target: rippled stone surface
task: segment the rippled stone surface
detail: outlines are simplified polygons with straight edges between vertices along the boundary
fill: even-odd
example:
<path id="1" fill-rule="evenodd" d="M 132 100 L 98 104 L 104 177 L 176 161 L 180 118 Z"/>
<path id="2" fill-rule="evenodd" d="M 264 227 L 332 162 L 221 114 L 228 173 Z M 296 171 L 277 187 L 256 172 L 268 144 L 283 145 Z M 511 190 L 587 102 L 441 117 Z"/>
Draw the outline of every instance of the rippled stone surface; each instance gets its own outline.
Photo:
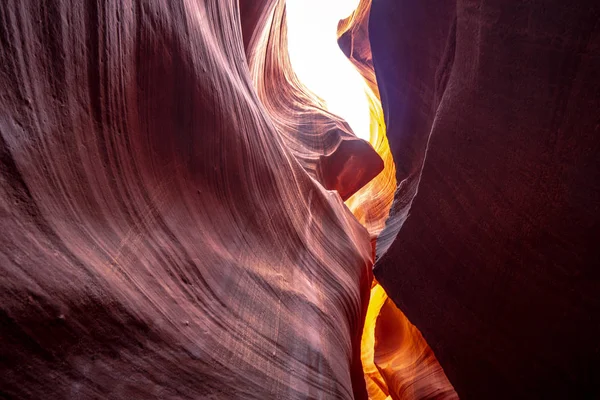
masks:
<path id="1" fill-rule="evenodd" d="M 371 237 L 345 206 L 337 193 L 327 191 L 301 166 L 256 94 L 245 58 L 237 1 L 99 2 L 53 1 L 49 2 L 5 2 L 0 5 L 2 64 L 0 68 L 1 192 L 0 277 L 2 357 L 0 389 L 12 398 L 366 398 L 360 362 L 360 335 L 370 287 L 372 260 Z"/>

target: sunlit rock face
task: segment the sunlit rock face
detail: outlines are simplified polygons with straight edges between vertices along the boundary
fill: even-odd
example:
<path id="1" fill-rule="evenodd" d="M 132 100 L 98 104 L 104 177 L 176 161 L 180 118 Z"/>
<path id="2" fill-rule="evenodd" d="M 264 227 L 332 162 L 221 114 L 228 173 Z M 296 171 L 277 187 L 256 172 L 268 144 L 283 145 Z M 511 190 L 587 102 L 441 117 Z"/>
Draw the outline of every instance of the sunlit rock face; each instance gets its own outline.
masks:
<path id="1" fill-rule="evenodd" d="M 331 111 L 345 112 L 337 108 L 331 109 L 326 99 L 329 90 L 337 90 L 348 98 L 344 104 L 351 114 L 364 108 L 369 118 L 367 132 L 373 148 L 385 162 L 384 170 L 346 202 L 356 217 L 369 231 L 374 240 L 383 228 L 396 187 L 394 165 L 385 134 L 385 129 L 371 57 L 367 30 L 370 2 L 366 1 L 349 5 L 357 8 L 348 18 L 339 23 L 334 19 L 350 14 L 346 2 L 317 3 L 301 3 L 279 1 L 266 4 L 267 15 L 263 19 L 255 18 L 253 24 L 244 25 L 244 35 L 252 35 L 246 46 L 250 67 L 259 96 L 277 125 L 282 136 L 306 170 L 317 179 L 323 178 L 312 172 L 326 166 L 328 147 L 340 141 L 350 151 L 335 150 L 334 155 L 342 159 L 356 160 L 361 166 L 348 169 L 352 175 L 368 167 L 371 156 L 364 143 L 353 135 L 358 124 L 350 126 L 340 125 L 339 118 Z M 455 398 L 455 393 L 430 349 L 423 338 L 401 312 L 395 308 L 377 281 L 373 282 L 362 340 L 362 360 L 368 395 L 372 399 L 392 397 L 396 399 L 439 398 Z M 380 334 L 376 341 L 375 326 L 386 324 L 398 328 L 386 333 L 391 340 L 385 340 Z M 387 354 L 402 362 L 379 364 L 379 349 L 383 345 Z M 348 74 L 339 82 L 328 64 L 340 69 L 351 68 L 355 75 Z M 253 15 L 252 2 L 242 2 L 242 18 Z M 337 179 L 346 180 L 341 173 L 329 174 Z M 309 15 L 322 12 L 322 17 L 315 19 Z M 290 63 L 291 55 L 303 56 Z M 308 50 L 322 48 L 313 53 Z M 394 308 L 397 312 L 385 312 Z M 342 48 L 338 47 L 338 36 Z M 326 179 L 321 181 L 328 187 Z M 319 43 L 331 40 L 329 44 Z M 341 5 L 341 9 L 331 9 Z M 343 190 L 340 195 L 345 198 Z"/>
<path id="2" fill-rule="evenodd" d="M 421 331 L 462 399 L 599 398 L 600 281 L 598 277 L 600 224 L 600 117 L 600 3 L 581 1 L 404 1 L 374 0 L 370 18 L 371 47 L 388 130 L 387 135 L 395 159 L 399 188 L 391 216 L 379 242 L 375 276 L 398 306 Z"/>
<path id="3" fill-rule="evenodd" d="M 347 122 L 338 115 L 331 113 L 325 102 L 299 80 L 291 65 L 288 49 L 288 32 L 285 1 L 276 1 L 266 12 L 263 20 L 245 34 L 253 36 L 247 48 L 249 66 L 258 95 L 274 123 L 284 142 L 307 172 L 327 189 L 336 190 L 344 201 L 349 198 L 384 169 L 384 162 L 369 143 L 357 137 Z M 364 101 L 362 110 L 366 117 L 366 135 L 369 136 L 370 112 L 367 95 L 364 89 L 359 95 Z M 334 24 L 331 42 L 336 46 L 336 24 Z M 366 85 L 356 70 L 358 84 Z M 347 67 L 353 69 L 352 63 L 346 59 Z M 295 29 L 303 28 L 302 24 Z M 345 56 L 338 48 L 340 55 Z"/>

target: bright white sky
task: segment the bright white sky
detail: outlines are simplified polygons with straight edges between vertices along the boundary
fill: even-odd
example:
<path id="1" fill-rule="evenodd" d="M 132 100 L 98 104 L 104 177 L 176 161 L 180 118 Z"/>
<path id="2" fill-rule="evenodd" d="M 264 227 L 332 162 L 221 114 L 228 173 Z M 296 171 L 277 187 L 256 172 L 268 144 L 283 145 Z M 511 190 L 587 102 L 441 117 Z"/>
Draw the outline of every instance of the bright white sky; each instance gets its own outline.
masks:
<path id="1" fill-rule="evenodd" d="M 288 29 L 288 49 L 292 66 L 300 81 L 326 102 L 328 111 L 346 120 L 357 136 L 368 141 L 370 136 L 370 110 L 364 80 L 339 47 L 337 43 L 337 27 L 339 20 L 348 17 L 356 8 L 361 0 L 286 0 L 286 9 Z"/>

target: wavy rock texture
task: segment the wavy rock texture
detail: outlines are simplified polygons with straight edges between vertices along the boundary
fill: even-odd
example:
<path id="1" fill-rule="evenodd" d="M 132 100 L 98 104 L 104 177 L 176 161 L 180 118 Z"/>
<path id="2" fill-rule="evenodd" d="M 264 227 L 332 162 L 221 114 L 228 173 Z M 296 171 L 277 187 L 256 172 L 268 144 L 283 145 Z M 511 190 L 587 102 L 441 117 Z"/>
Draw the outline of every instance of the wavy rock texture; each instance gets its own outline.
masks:
<path id="1" fill-rule="evenodd" d="M 340 124 L 339 119 L 326 111 L 326 105 L 300 82 L 294 73 L 287 53 L 285 1 L 262 4 L 266 11 L 261 20 L 252 9 L 257 3 L 242 2 L 242 19 L 246 14 L 253 23 L 245 26 L 244 33 L 253 37 L 247 43 L 250 67 L 259 96 L 287 143 L 308 173 L 319 179 L 319 174 L 314 174 L 316 163 L 324 161 L 322 155 L 327 153 L 331 142 L 335 152 L 339 153 L 339 143 L 365 143 L 349 133 L 347 125 Z M 362 360 L 369 399 L 390 398 L 395 399 L 455 398 L 456 394 L 428 345 L 418 331 L 392 303 L 377 282 L 373 282 L 362 342 Z M 385 170 L 345 202 L 357 218 L 369 231 L 373 240 L 379 235 L 387 218 L 396 186 L 394 164 L 386 137 L 382 111 L 371 56 L 368 34 L 368 18 L 371 1 L 362 1 L 355 12 L 337 27 L 341 46 L 365 79 L 371 114 L 371 144 L 385 162 Z M 354 172 L 369 166 L 369 153 L 356 151 L 344 157 L 357 159 L 361 166 L 349 169 Z M 396 329 L 387 329 L 388 339 L 374 333 L 376 325 L 386 323 Z M 394 364 L 386 361 L 379 362 L 379 347 L 397 360 Z M 330 174 L 339 178 L 340 173 Z"/>
<path id="2" fill-rule="evenodd" d="M 595 398 L 599 396 L 600 279 L 598 275 L 600 219 L 600 7 L 596 1 L 460 1 L 383 0 L 373 2 L 370 18 L 371 47 L 388 128 L 387 136 L 396 162 L 398 190 L 390 219 L 380 238 L 374 275 L 397 305 L 420 330 L 435 353 L 461 399 L 542 398 L 546 399 Z"/>
<path id="3" fill-rule="evenodd" d="M 2 231 L 0 235 L 2 368 L 0 386 L 4 395 L 14 398 L 366 398 L 360 362 L 360 336 L 371 280 L 372 250 L 369 234 L 350 213 L 336 193 L 327 192 L 302 167 L 255 92 L 245 57 L 237 1 L 93 2 L 66 1 L 36 2 L 11 1 L 0 4 L 2 56 L 0 70 Z"/>
<path id="4" fill-rule="evenodd" d="M 248 48 L 250 68 L 259 97 L 288 147 L 308 173 L 322 184 L 325 188 L 337 190 L 343 200 L 347 199 L 381 172 L 384 167 L 383 161 L 369 143 L 356 137 L 346 122 L 338 117 L 328 112 L 321 99 L 312 93 L 296 78 L 289 60 L 286 36 L 285 1 L 278 1 L 271 11 L 266 14 L 265 19 L 253 32 L 253 38 Z"/>
<path id="5" fill-rule="evenodd" d="M 295 78 L 287 54 L 284 1 L 247 2 L 225 1 L 201 2 L 13 2 L 0 5 L 2 51 L 0 120 L 2 248 L 1 393 L 10 398 L 374 398 L 421 399 L 426 388 L 453 390 L 427 345 L 403 315 L 384 313 L 391 303 L 371 277 L 374 241 L 384 225 L 395 191 L 394 165 L 387 142 L 367 37 L 369 2 L 362 2 L 356 13 L 339 25 L 340 40 L 351 37 L 350 58 L 366 79 L 372 120 L 370 144 L 357 138 L 344 120 L 328 112 L 324 103 Z M 373 330 L 382 318 L 399 329 L 390 336 L 410 338 L 402 342 L 385 340 Z M 379 364 L 379 348 L 406 361 L 400 368 Z M 370 321 L 364 325 L 370 290 L 379 294 L 369 307 Z M 427 357 L 416 360 L 424 347 Z M 438 373 L 424 376 L 432 368 Z"/>

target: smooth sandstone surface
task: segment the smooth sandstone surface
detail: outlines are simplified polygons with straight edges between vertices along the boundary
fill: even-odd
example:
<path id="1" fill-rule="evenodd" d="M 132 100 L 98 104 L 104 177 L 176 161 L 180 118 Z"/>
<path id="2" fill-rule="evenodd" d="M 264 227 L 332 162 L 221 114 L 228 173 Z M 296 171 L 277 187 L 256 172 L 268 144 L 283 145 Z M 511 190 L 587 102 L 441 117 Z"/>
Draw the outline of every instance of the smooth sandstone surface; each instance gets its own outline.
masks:
<path id="1" fill-rule="evenodd" d="M 1 63 L 0 68 L 1 193 L 0 204 L 2 227 L 0 234 L 1 357 L 0 385 L 3 395 L 13 398 L 257 398 L 366 398 L 360 363 L 360 335 L 371 282 L 372 250 L 370 237 L 334 192 L 328 192 L 304 170 L 281 136 L 254 89 L 245 56 L 237 1 L 201 1 L 3 2 L 0 6 Z"/>

